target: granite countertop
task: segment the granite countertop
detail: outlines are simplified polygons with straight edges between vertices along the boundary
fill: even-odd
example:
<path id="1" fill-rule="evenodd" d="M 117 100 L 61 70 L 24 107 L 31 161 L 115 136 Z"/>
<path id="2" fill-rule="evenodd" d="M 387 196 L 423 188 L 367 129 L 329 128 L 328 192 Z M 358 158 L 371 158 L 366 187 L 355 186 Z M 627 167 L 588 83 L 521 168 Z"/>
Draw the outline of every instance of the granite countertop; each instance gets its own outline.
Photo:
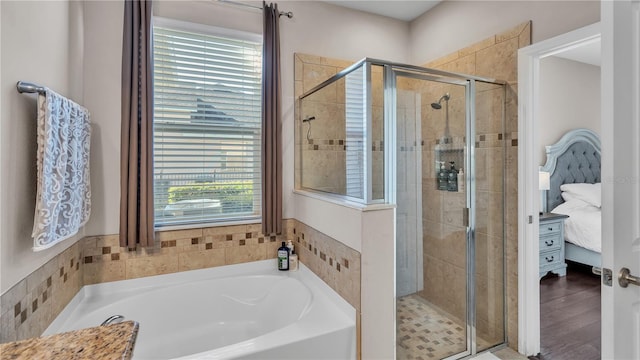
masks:
<path id="1" fill-rule="evenodd" d="M 131 359 L 132 354 L 138 332 L 139 324 L 133 320 L 120 323 L 89 328 L 42 337 L 8 343 L 0 344 L 0 356 L 1 360 L 14 359 L 62 359 L 66 360 L 77 359 L 89 359 L 93 360 L 112 359 Z"/>

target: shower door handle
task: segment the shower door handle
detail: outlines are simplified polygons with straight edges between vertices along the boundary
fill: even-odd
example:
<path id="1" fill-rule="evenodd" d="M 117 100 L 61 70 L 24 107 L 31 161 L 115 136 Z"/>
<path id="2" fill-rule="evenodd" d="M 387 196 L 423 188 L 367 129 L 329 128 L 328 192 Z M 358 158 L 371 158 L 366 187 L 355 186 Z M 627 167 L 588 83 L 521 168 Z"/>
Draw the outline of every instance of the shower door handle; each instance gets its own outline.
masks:
<path id="1" fill-rule="evenodd" d="M 467 227 L 469 226 L 469 208 L 464 208 L 463 211 L 463 225 Z"/>

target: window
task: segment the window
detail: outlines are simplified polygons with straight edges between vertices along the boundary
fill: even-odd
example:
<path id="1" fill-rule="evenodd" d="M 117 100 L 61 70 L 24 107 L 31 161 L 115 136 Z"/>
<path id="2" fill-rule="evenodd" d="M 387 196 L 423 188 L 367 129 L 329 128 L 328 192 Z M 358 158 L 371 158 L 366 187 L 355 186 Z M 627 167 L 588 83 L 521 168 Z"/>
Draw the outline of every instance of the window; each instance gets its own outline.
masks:
<path id="1" fill-rule="evenodd" d="M 201 223 L 259 219 L 261 208 L 261 178 L 260 171 L 261 153 L 261 82 L 262 46 L 260 40 L 247 38 L 246 34 L 217 35 L 214 29 L 157 20 L 153 30 L 154 64 L 154 191 L 155 223 L 157 227 Z"/>

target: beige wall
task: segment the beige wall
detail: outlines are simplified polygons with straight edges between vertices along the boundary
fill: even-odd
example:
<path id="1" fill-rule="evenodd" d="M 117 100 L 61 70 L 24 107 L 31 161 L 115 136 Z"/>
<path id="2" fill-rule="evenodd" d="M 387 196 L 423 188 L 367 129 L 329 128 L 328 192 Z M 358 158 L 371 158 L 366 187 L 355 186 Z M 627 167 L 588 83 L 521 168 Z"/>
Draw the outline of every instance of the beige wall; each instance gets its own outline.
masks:
<path id="1" fill-rule="evenodd" d="M 538 164 L 544 165 L 546 158 L 545 146 L 556 143 L 567 131 L 577 128 L 588 128 L 600 135 L 600 67 L 556 57 L 548 57 L 541 60 L 540 65 L 540 89 L 538 133 L 540 146 Z"/>
<path id="2" fill-rule="evenodd" d="M 540 41 L 600 21 L 600 1 L 444 1 L 431 10 L 412 22 L 409 45 L 410 52 L 409 59 L 411 63 L 418 64 L 438 58 L 482 40 L 505 29 L 515 26 L 526 21 L 532 21 L 532 43 Z"/>
<path id="3" fill-rule="evenodd" d="M 36 94 L 19 94 L 14 86 L 18 80 L 30 81 L 48 87 L 82 104 L 83 55 L 82 38 L 82 4 L 78 2 L 56 1 L 36 1 L 32 2 L 0 1 L 2 34 L 1 97 L 1 122 L 2 134 L 0 154 L 1 158 L 2 182 L 0 202 L 2 221 L 0 238 L 1 262 L 0 292 L 3 293 L 27 275 L 73 244 L 80 236 L 65 241 L 46 251 L 35 253 L 31 250 L 33 243 L 31 232 L 33 223 L 35 196 L 36 122 Z"/>

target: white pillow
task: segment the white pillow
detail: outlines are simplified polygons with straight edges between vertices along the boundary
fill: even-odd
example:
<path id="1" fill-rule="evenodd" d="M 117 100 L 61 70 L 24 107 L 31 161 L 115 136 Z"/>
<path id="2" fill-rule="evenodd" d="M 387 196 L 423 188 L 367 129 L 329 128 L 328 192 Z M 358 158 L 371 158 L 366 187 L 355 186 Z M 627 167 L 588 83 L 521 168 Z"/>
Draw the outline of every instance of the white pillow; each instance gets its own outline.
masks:
<path id="1" fill-rule="evenodd" d="M 601 184 L 599 183 L 592 184 L 584 183 L 575 183 L 573 184 L 563 184 L 560 188 L 562 192 L 562 196 L 565 201 L 568 201 L 572 199 L 579 199 L 593 206 L 601 207 Z"/>

